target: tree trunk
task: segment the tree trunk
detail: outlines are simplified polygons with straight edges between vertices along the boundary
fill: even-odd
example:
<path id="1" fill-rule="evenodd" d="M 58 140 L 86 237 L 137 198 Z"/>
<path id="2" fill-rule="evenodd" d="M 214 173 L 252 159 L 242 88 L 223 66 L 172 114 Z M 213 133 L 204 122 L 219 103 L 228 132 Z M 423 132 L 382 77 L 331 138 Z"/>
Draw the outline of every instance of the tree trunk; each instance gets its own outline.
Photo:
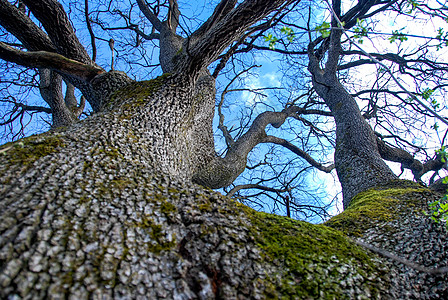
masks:
<path id="1" fill-rule="evenodd" d="M 217 157 L 214 151 L 212 128 L 215 92 L 214 80 L 206 70 L 207 66 L 252 23 L 247 21 L 249 14 L 254 23 L 285 2 L 281 0 L 245 1 L 236 7 L 237 1 L 222 1 L 211 18 L 191 38 L 192 44 L 175 36 L 176 9 L 172 8 L 172 18 L 165 22 L 151 21 L 158 31 L 166 35 L 161 47 L 162 69 L 174 72 L 149 81 L 134 82 L 121 72 L 107 72 L 91 64 L 73 34 L 64 39 L 63 28 L 71 28 L 67 19 L 60 13 L 62 7 L 52 0 L 36 1 L 25 1 L 45 28 L 60 54 L 45 52 L 20 52 L 0 43 L 0 50 L 13 61 L 34 67 L 55 69 L 81 90 L 97 113 L 81 122 L 2 146 L 0 154 L 0 297 L 10 299 L 124 299 L 251 299 L 278 298 L 305 299 L 328 298 L 403 298 L 408 290 L 423 295 L 416 287 L 432 288 L 434 277 L 415 280 L 394 275 L 409 274 L 409 269 L 402 270 L 384 259 L 371 254 L 340 232 L 322 225 L 313 225 L 253 211 L 192 182 L 198 182 L 215 187 L 231 181 L 242 171 L 247 153 L 258 143 L 267 141 L 265 126 L 283 123 L 288 112 L 266 113 L 259 116 L 245 135 L 235 143 L 225 158 Z M 359 156 L 350 161 L 341 153 L 339 168 L 346 162 L 367 171 L 377 169 L 363 167 L 376 162 L 376 155 L 370 156 L 371 145 L 367 143 L 360 153 L 352 150 L 359 146 L 354 134 L 359 132 L 368 140 L 371 133 L 361 119 L 347 120 L 337 114 L 342 87 L 334 83 L 325 95 L 337 121 L 340 148 Z M 436 253 L 446 242 L 445 238 L 431 237 L 429 253 L 445 262 L 447 258 Z M 344 96 L 341 110 L 346 112 L 354 109 L 350 98 Z M 353 224 L 353 219 L 341 217 L 333 226 L 344 230 L 343 224 Z M 341 173 L 351 193 L 353 173 Z M 445 274 L 437 288 L 447 293 Z M 394 278 L 405 278 L 411 286 L 397 284 Z M 55 13 L 45 15 L 45 2 Z M 393 240 L 391 247 L 401 243 L 406 238 Z M 397 233 L 415 228 L 404 225 Z M 379 167 L 376 176 L 382 176 L 385 171 Z M 438 266 L 436 261 L 430 261 L 429 267 Z M 53 28 L 55 23 L 62 23 L 61 28 Z M 425 256 L 419 252 L 418 263 Z M 403 215 L 408 216 L 411 211 L 405 209 Z M 381 219 L 380 225 L 392 220 Z M 361 123 L 361 130 L 353 129 Z M 352 216 L 349 208 L 345 216 Z M 150 21 L 155 16 L 148 12 Z M 374 241 L 378 245 L 381 235 Z"/>
<path id="2" fill-rule="evenodd" d="M 335 165 L 339 180 L 341 184 L 344 198 L 343 204 L 345 209 L 350 203 L 351 199 L 359 193 L 373 187 L 384 184 L 397 178 L 383 160 L 379 153 L 377 143 L 377 138 L 369 125 L 363 118 L 355 101 L 348 93 L 339 82 L 335 81 L 326 87 L 319 88 L 319 93 L 323 98 L 333 114 L 336 125 Z"/>
<path id="3" fill-rule="evenodd" d="M 105 104 L 106 110 L 71 126 L 65 131 L 57 130 L 2 146 L 0 158 L 0 218 L 0 298 L 61 299 L 117 298 L 138 299 L 236 299 L 348 297 L 390 298 L 403 295 L 406 289 L 389 288 L 390 282 L 395 283 L 394 270 L 401 270 L 382 259 L 366 255 L 365 251 L 339 232 L 326 227 L 255 212 L 211 191 L 190 182 L 195 173 L 215 156 L 210 144 L 210 128 L 203 125 L 208 116 L 202 109 L 203 98 L 196 92 L 205 90 L 182 77 L 166 75 L 151 81 L 131 83 L 118 91 Z M 445 240 L 430 244 L 440 246 Z M 432 282 L 425 277 L 425 287 Z"/>
<path id="4" fill-rule="evenodd" d="M 309 62 L 308 68 L 313 77 L 313 85 L 317 93 L 325 102 L 331 111 L 336 125 L 335 167 L 342 187 L 344 208 L 348 207 L 352 198 L 359 193 L 368 189 L 388 182 L 397 178 L 381 157 L 378 148 L 376 136 L 368 123 L 364 119 L 354 98 L 349 94 L 338 80 L 336 72 L 341 50 L 340 41 L 342 32 L 336 29 L 332 31 L 325 68 L 320 68 L 320 61 L 314 52 L 314 46 L 311 42 L 308 50 Z"/>
<path id="5" fill-rule="evenodd" d="M 0 231 L 0 270 L 1 298 L 18 297 L 39 299 L 71 297 L 75 299 L 98 298 L 132 298 L 153 299 L 165 297 L 172 299 L 251 298 L 292 293 L 281 280 L 282 266 L 263 256 L 270 253 L 269 247 L 264 250 L 257 245 L 279 232 L 267 233 L 260 241 L 256 222 L 265 223 L 255 212 L 244 210 L 227 199 L 191 183 L 192 174 L 211 157 L 209 128 L 204 128 L 201 105 L 189 81 L 174 76 L 163 76 L 150 82 L 132 83 L 113 95 L 109 103 L 114 109 L 96 114 L 64 131 L 54 131 L 6 145 L 1 149 L 1 173 L 0 208 L 2 221 Z M 311 226 L 312 236 L 325 236 L 337 243 L 341 242 L 358 253 L 363 252 L 336 232 Z M 349 274 L 354 276 L 363 270 L 362 254 L 355 260 Z M 368 280 L 363 284 L 368 291 L 385 286 L 382 280 Z M 300 228 L 307 232 L 307 225 L 287 221 L 288 235 Z M 272 218 L 271 223 L 281 227 L 286 220 Z M 329 255 L 318 264 L 326 265 L 333 254 Z M 286 274 L 292 281 L 297 275 Z M 299 279 L 307 275 L 303 269 Z"/>

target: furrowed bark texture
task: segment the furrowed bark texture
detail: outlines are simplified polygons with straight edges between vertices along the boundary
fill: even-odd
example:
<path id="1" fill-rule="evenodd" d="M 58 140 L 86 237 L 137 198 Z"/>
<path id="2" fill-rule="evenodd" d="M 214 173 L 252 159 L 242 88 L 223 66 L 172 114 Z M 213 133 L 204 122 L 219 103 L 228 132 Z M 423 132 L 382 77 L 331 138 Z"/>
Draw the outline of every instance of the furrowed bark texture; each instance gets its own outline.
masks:
<path id="1" fill-rule="evenodd" d="M 202 146 L 194 142 L 197 137 L 204 138 L 199 126 L 191 125 L 200 113 L 192 114 L 195 98 L 194 87 L 175 77 L 165 76 L 150 82 L 132 83 L 112 96 L 113 109 L 99 113 L 63 131 L 57 131 L 24 139 L 14 144 L 7 144 L 1 149 L 0 228 L 0 298 L 19 297 L 39 299 L 70 297 L 81 299 L 96 297 L 104 299 L 125 298 L 155 299 L 164 297 L 169 299 L 260 298 L 298 295 L 298 291 L 289 288 L 284 279 L 312 284 L 310 271 L 296 266 L 289 271 L 269 253 L 270 246 L 263 248 L 259 243 L 269 243 L 272 233 L 265 232 L 266 237 L 259 236 L 257 226 L 264 226 L 263 216 L 237 206 L 228 199 L 191 183 L 189 176 L 206 156 Z M 374 264 L 366 263 L 362 257 L 334 259 L 334 251 L 327 250 L 325 259 L 319 258 L 314 262 L 315 266 L 324 267 L 342 276 L 328 279 L 332 288 L 327 293 L 344 293 L 338 286 L 344 276 L 359 278 L 347 283 L 353 287 L 352 295 L 356 294 L 355 285 L 366 291 L 387 293 L 386 278 L 381 278 L 383 271 Z M 289 226 L 291 231 L 284 233 L 286 237 L 301 228 L 305 233 L 310 247 L 300 259 L 306 261 L 314 252 L 315 243 L 322 234 L 358 253 L 363 251 L 335 231 L 272 217 L 271 223 L 279 227 L 280 231 Z M 374 274 L 366 279 L 357 275 L 365 271 Z M 343 267 L 343 272 L 335 271 Z"/>
<path id="2" fill-rule="evenodd" d="M 335 165 L 340 183 L 342 187 L 344 200 L 344 208 L 348 207 L 351 200 L 359 193 L 372 187 L 380 185 L 397 178 L 380 156 L 377 146 L 377 139 L 373 131 L 363 118 L 355 101 L 352 96 L 347 93 L 343 86 L 336 81 L 327 81 L 329 87 L 320 86 L 318 90 L 325 100 L 333 114 L 336 125 L 336 132 Z"/>
<path id="3" fill-rule="evenodd" d="M 325 298 L 400 298 L 404 291 L 390 286 L 398 269 L 384 259 L 368 254 L 339 232 L 326 227 L 255 212 L 211 191 L 191 183 L 191 178 L 199 166 L 207 165 L 206 157 L 212 155 L 204 144 L 209 142 L 207 129 L 193 121 L 207 117 L 197 99 L 197 90 L 205 91 L 199 82 L 195 86 L 180 77 L 166 75 L 148 82 L 131 83 L 112 95 L 109 108 L 63 131 L 54 131 L 5 145 L 0 150 L 0 218 L 0 297 L 44 299 L 68 297 L 79 299 L 99 298 L 104 299 L 206 299 Z M 428 287 L 432 280 L 425 277 L 423 287 Z M 444 239 L 430 245 L 440 247 Z"/>
<path id="4" fill-rule="evenodd" d="M 164 39 L 160 44 L 162 70 L 173 72 L 150 81 L 134 82 L 121 72 L 100 73 L 88 79 L 65 78 L 81 90 L 97 113 L 67 128 L 28 138 L 0 147 L 0 298 L 68 299 L 234 299 L 401 298 L 409 291 L 422 295 L 416 286 L 430 287 L 438 278 L 423 278 L 402 289 L 398 288 L 395 274 L 409 273 L 358 246 L 340 232 L 322 225 L 313 225 L 253 211 L 218 194 L 194 184 L 193 180 L 212 186 L 211 182 L 223 185 L 237 177 L 248 151 L 257 143 L 269 141 L 264 130 L 267 125 L 280 126 L 289 115 L 285 112 L 262 114 L 224 159 L 214 153 L 212 127 L 216 84 L 205 68 L 246 28 L 286 1 L 279 0 L 243 2 L 234 9 L 235 1 L 221 4 L 207 23 L 189 42 L 175 35 L 176 18 L 158 23 L 148 11 L 148 17 Z M 56 0 L 24 1 L 45 28 L 58 53 L 88 66 L 91 61 L 71 30 L 71 25 Z M 360 124 L 338 116 L 338 135 L 359 133 L 368 139 L 370 131 L 361 126 L 360 132 L 349 129 Z M 340 96 L 339 86 L 333 85 L 326 94 L 331 112 L 340 109 L 334 95 Z M 431 240 L 430 253 L 438 253 L 446 239 Z M 353 152 L 353 140 L 342 138 L 341 149 Z M 353 108 L 350 99 L 343 98 L 342 110 L 348 112 Z M 352 161 L 354 169 L 367 152 L 361 149 L 361 154 Z M 43 94 L 60 92 L 43 88 Z M 169 1 L 176 16 L 175 1 Z M 436 285 L 446 294 L 446 285 Z M 437 266 L 437 262 L 431 261 L 428 267 Z"/>

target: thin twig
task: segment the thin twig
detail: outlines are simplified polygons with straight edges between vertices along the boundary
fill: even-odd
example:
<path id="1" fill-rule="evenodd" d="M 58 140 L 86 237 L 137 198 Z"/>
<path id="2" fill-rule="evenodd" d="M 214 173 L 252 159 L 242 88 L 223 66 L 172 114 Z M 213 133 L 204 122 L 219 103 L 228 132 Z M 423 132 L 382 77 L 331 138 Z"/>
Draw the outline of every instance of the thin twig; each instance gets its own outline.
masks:
<path id="1" fill-rule="evenodd" d="M 445 124 L 448 125 L 448 120 L 440 115 L 417 98 L 414 93 L 408 91 L 399 81 L 395 76 L 390 68 L 380 61 L 364 50 L 350 37 L 345 29 L 343 24 L 337 16 L 328 0 L 325 1 L 329 8 L 333 16 L 337 22 L 339 26 L 339 28 L 353 45 L 357 48 L 365 55 L 371 59 L 374 62 L 384 68 L 398 86 L 400 88 L 412 99 L 414 100 L 426 109 L 430 113 Z"/>

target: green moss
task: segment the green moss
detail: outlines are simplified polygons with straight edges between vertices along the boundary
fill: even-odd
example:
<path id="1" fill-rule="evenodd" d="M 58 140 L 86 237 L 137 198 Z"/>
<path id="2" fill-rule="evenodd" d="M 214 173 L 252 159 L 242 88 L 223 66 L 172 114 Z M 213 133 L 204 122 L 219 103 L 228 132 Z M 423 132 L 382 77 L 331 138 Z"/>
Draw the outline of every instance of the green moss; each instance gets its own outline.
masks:
<path id="1" fill-rule="evenodd" d="M 206 203 L 202 203 L 198 205 L 199 210 L 203 211 L 207 211 L 210 212 L 212 210 L 211 203 L 209 202 L 204 202 Z"/>
<path id="2" fill-rule="evenodd" d="M 135 186 L 135 182 L 128 178 L 122 177 L 118 178 L 117 178 L 103 182 L 104 183 L 96 188 L 95 193 L 101 197 L 104 197 L 104 195 L 109 194 L 111 195 L 115 193 L 118 193 L 128 187 L 131 188 L 134 184 Z"/>
<path id="3" fill-rule="evenodd" d="M 160 193 L 157 193 L 153 195 L 153 199 L 157 200 L 155 201 L 158 202 L 166 202 L 167 198 L 167 197 Z"/>
<path id="4" fill-rule="evenodd" d="M 8 143 L 2 146 L 0 150 L 1 155 L 7 156 L 10 164 L 18 164 L 27 165 L 31 164 L 36 161 L 40 158 L 48 155 L 52 153 L 56 152 L 58 147 L 64 147 L 65 145 L 62 139 L 55 136 L 50 136 L 38 135 L 25 138 L 13 143 Z"/>
<path id="5" fill-rule="evenodd" d="M 380 278 L 373 275 L 381 273 L 364 250 L 349 240 L 340 232 L 323 225 L 315 225 L 305 222 L 293 220 L 289 218 L 258 212 L 243 206 L 244 211 L 254 225 L 251 230 L 257 244 L 263 252 L 264 259 L 286 268 L 284 274 L 279 274 L 281 281 L 281 286 L 269 288 L 269 281 L 274 282 L 273 278 L 267 278 L 266 298 L 277 298 L 275 291 L 279 292 L 282 297 L 290 298 L 307 299 L 340 299 L 347 298 L 344 294 L 344 290 L 340 284 L 344 277 L 351 275 L 344 274 L 343 270 L 352 268 L 351 273 L 359 274 L 365 278 Z M 375 293 L 376 288 L 374 280 L 363 281 L 370 293 Z"/>
<path id="6" fill-rule="evenodd" d="M 161 208 L 161 213 L 162 211 L 165 215 L 169 215 L 173 213 L 177 212 L 177 210 L 176 206 L 171 203 L 167 201 L 164 201 L 161 205 L 160 210 Z"/>
<path id="7" fill-rule="evenodd" d="M 141 222 L 134 222 L 135 227 L 142 228 L 148 233 L 152 240 L 152 242 L 147 242 L 146 247 L 148 251 L 153 253 L 158 254 L 162 251 L 172 249 L 176 244 L 174 237 L 172 241 L 166 241 L 165 236 L 162 225 L 155 224 L 153 220 L 147 217 L 144 217 Z"/>
<path id="8" fill-rule="evenodd" d="M 166 73 L 154 79 L 146 81 L 134 82 L 128 85 L 112 94 L 110 101 L 110 106 L 114 107 L 117 101 L 124 101 L 132 98 L 133 99 L 132 103 L 126 104 L 126 108 L 130 108 L 140 104 L 146 104 L 148 97 L 149 97 L 162 87 L 166 80 L 171 74 Z"/>
<path id="9" fill-rule="evenodd" d="M 394 181 L 386 186 L 370 189 L 357 195 L 351 202 L 349 207 L 343 212 L 327 221 L 325 225 L 338 229 L 349 235 L 356 236 L 361 236 L 364 231 L 372 227 L 373 223 L 392 221 L 397 215 L 397 205 L 399 202 L 411 207 L 413 206 L 412 197 L 402 197 L 411 193 L 416 193 L 427 192 L 428 190 L 414 183 L 399 181 Z"/>
<path id="10" fill-rule="evenodd" d="M 115 158 L 123 158 L 123 156 L 116 147 L 110 147 L 106 149 L 100 149 L 99 148 L 98 153 L 103 153 L 108 156 Z"/>

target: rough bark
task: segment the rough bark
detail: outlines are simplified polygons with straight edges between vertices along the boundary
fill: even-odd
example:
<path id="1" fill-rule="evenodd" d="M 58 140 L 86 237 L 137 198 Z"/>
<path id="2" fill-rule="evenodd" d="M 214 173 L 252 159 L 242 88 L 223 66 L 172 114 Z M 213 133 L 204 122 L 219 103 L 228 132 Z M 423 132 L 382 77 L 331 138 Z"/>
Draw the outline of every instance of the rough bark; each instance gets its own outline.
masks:
<path id="1" fill-rule="evenodd" d="M 45 134 L 28 138 L 0 147 L 0 298 L 72 298 L 77 299 L 100 298 L 180 299 L 309 298 L 390 298 L 403 296 L 403 290 L 390 288 L 397 268 L 381 258 L 369 254 L 340 232 L 321 225 L 314 225 L 252 211 L 192 182 L 206 182 L 211 178 L 224 186 L 229 175 L 237 176 L 239 171 L 223 172 L 226 167 L 241 161 L 255 144 L 266 141 L 265 127 L 269 124 L 280 126 L 285 119 L 298 111 L 271 112 L 259 116 L 245 136 L 234 143 L 226 158 L 217 158 L 213 145 L 212 126 L 215 92 L 214 80 L 205 69 L 211 61 L 250 25 L 286 1 L 243 1 L 238 7 L 220 5 L 226 16 L 217 9 L 198 39 L 184 40 L 175 35 L 176 1 L 169 1 L 171 14 L 168 22 L 151 21 L 167 42 L 161 46 L 162 67 L 173 72 L 150 81 L 134 82 L 121 72 L 101 72 L 92 78 L 75 78 L 72 73 L 66 79 L 81 90 L 97 112 L 85 120 Z M 85 66 L 91 63 L 75 37 L 67 38 L 62 30 L 71 28 L 55 0 L 24 1 L 44 26 L 59 55 Z M 45 15 L 41 4 L 47 4 L 55 16 L 54 20 Z M 369 138 L 369 131 L 362 126 L 361 130 Z M 440 246 L 444 239 L 430 245 Z M 348 131 L 351 122 L 341 128 Z M 429 279 L 422 284 L 426 287 L 431 284 Z M 329 105 L 333 112 L 338 103 Z M 57 29 L 51 29 L 52 25 L 62 25 Z"/>
<path id="2" fill-rule="evenodd" d="M 252 211 L 218 194 L 195 185 L 185 178 L 190 157 L 185 150 L 190 147 L 184 137 L 186 112 L 175 105 L 161 105 L 188 102 L 186 95 L 193 95 L 189 87 L 178 79 L 164 76 L 157 81 L 136 83 L 114 95 L 111 102 L 116 104 L 112 110 L 94 115 L 64 131 L 54 131 L 3 146 L 0 150 L 0 212 L 2 220 L 0 227 L 0 293 L 1 298 L 15 297 L 39 299 L 67 298 L 138 299 L 191 299 L 339 298 L 369 298 L 384 299 L 426 295 L 447 295 L 446 274 L 428 275 L 366 252 L 341 233 L 321 225 L 314 225 Z M 399 192 L 392 191 L 392 196 L 406 194 L 405 207 L 393 206 L 388 219 L 381 213 L 378 218 L 358 219 L 347 210 L 348 218 L 331 225 L 343 230 L 347 227 L 359 233 L 392 221 L 394 215 L 407 217 L 424 223 L 429 220 L 417 208 L 436 195 L 413 185 L 411 191 L 401 191 L 409 187 L 403 186 Z M 427 223 L 425 230 L 443 235 L 431 235 L 429 246 L 416 257 L 404 256 L 430 268 L 447 265 L 443 227 Z M 371 243 L 380 248 L 408 247 L 404 242 L 414 237 L 407 234 L 405 239 L 383 239 L 377 234 Z M 417 227 L 407 225 L 401 217 L 395 223 L 395 235 Z M 443 260 L 424 262 L 429 254 Z M 163 118 L 168 113 L 178 119 Z M 365 211 L 376 213 L 370 207 Z M 173 101 L 179 96 L 183 101 Z"/>

